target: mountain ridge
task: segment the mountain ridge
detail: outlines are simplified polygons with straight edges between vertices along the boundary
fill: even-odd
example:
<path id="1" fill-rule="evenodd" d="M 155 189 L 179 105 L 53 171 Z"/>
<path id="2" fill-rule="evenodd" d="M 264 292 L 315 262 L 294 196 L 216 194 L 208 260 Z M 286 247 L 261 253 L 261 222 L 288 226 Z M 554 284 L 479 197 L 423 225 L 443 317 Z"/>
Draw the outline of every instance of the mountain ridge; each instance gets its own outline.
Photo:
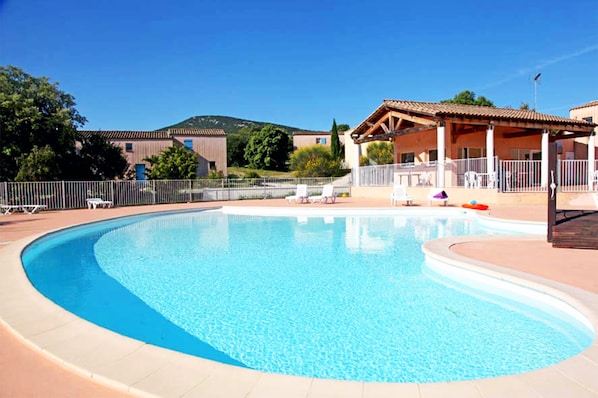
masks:
<path id="1" fill-rule="evenodd" d="M 200 129 L 223 129 L 226 134 L 231 134 L 236 133 L 243 128 L 246 127 L 262 129 L 266 125 L 271 125 L 285 130 L 290 134 L 294 131 L 314 131 L 290 126 L 267 122 L 261 122 L 227 116 L 213 115 L 204 115 L 202 116 L 194 116 L 172 125 L 165 127 L 159 130 L 165 130 L 171 128 Z"/>

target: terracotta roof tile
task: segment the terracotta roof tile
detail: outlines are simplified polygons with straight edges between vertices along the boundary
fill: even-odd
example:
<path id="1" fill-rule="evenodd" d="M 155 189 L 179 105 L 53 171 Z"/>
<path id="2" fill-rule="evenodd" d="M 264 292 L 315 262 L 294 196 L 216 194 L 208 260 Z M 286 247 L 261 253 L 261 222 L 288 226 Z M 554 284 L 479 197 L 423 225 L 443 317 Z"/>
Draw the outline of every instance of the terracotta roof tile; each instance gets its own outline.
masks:
<path id="1" fill-rule="evenodd" d="M 331 132 L 323 131 L 295 131 L 291 134 L 294 136 L 305 135 L 331 135 Z"/>
<path id="2" fill-rule="evenodd" d="M 79 133 L 87 137 L 93 134 L 98 134 L 103 136 L 109 140 L 168 140 L 172 139 L 172 136 L 225 136 L 226 134 L 224 130 L 220 129 L 171 129 L 167 130 L 147 131 L 109 131 L 99 130 L 95 131 L 91 130 L 79 130 Z"/>
<path id="3" fill-rule="evenodd" d="M 598 100 L 597 100 L 575 107 L 574 107 L 569 110 L 572 110 L 584 108 L 589 107 L 598 106 Z"/>
<path id="4" fill-rule="evenodd" d="M 83 136 L 88 137 L 95 134 L 100 135 L 104 137 L 109 140 L 169 140 L 170 138 L 167 131 L 111 131 L 99 130 L 95 131 L 91 130 L 81 130 L 77 131 Z"/>
<path id="5" fill-rule="evenodd" d="M 193 136 L 225 136 L 226 134 L 223 129 L 169 129 L 170 135 Z"/>
<path id="6" fill-rule="evenodd" d="M 498 120 L 528 121 L 554 123 L 569 123 L 573 121 L 576 124 L 580 124 L 580 121 L 558 116 L 541 113 L 529 110 L 511 109 L 480 106 L 445 103 L 436 103 L 394 100 L 384 100 L 384 105 L 390 108 L 400 109 L 404 111 L 410 111 L 430 116 L 440 118 L 449 116 L 458 117 L 471 117 L 490 118 Z M 586 122 L 589 126 L 593 123 Z M 585 124 L 582 120 L 581 124 Z"/>

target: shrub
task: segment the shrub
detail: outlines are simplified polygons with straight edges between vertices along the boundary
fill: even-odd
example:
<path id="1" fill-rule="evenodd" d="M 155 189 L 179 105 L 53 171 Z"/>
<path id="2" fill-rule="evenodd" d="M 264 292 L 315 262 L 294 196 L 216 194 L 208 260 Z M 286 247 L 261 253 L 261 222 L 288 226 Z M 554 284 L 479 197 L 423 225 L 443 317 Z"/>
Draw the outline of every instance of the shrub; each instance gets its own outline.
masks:
<path id="1" fill-rule="evenodd" d="M 207 178 L 210 179 L 222 179 L 224 178 L 223 171 L 211 170 L 208 175 Z"/>
<path id="2" fill-rule="evenodd" d="M 250 171 L 244 175 L 244 178 L 250 179 L 261 178 L 261 176 L 255 171 Z"/>
<path id="3" fill-rule="evenodd" d="M 291 159 L 291 170 L 293 170 L 296 177 L 329 177 L 342 175 L 342 165 L 340 159 L 333 159 L 332 155 L 328 147 L 320 145 L 315 145 L 299 149 L 292 154 Z"/>

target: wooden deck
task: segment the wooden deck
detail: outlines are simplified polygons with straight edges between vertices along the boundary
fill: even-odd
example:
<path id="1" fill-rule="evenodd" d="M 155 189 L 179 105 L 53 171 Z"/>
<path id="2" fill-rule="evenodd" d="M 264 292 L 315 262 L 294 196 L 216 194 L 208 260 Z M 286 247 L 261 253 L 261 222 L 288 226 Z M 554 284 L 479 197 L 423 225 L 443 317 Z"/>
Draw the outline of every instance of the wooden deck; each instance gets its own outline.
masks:
<path id="1" fill-rule="evenodd" d="M 553 247 L 563 248 L 590 249 L 598 250 L 598 211 L 578 210 L 558 210 L 556 217 L 556 224 L 553 228 L 552 243 Z"/>

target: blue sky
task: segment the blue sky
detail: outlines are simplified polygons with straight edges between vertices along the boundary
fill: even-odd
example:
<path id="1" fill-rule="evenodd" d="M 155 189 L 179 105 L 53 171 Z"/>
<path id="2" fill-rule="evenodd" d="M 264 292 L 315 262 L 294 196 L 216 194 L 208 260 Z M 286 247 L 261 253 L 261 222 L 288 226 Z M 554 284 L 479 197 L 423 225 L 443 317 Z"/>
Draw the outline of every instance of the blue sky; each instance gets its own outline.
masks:
<path id="1" fill-rule="evenodd" d="M 335 0 L 321 1 L 241 0 L 151 1 L 105 0 L 93 2 L 77 0 L 0 0 L 0 65 L 14 65 L 34 76 L 45 76 L 75 97 L 78 111 L 88 119 L 85 129 L 122 130 L 153 130 L 199 115 L 222 115 L 288 125 L 311 130 L 329 130 L 333 120 L 355 127 L 386 99 L 438 102 L 467 89 L 491 99 L 498 106 L 519 107 L 524 101 L 534 106 L 534 75 L 541 73 L 537 90 L 537 111 L 568 117 L 570 108 L 598 99 L 598 0 L 553 1 L 403 1 Z"/>

